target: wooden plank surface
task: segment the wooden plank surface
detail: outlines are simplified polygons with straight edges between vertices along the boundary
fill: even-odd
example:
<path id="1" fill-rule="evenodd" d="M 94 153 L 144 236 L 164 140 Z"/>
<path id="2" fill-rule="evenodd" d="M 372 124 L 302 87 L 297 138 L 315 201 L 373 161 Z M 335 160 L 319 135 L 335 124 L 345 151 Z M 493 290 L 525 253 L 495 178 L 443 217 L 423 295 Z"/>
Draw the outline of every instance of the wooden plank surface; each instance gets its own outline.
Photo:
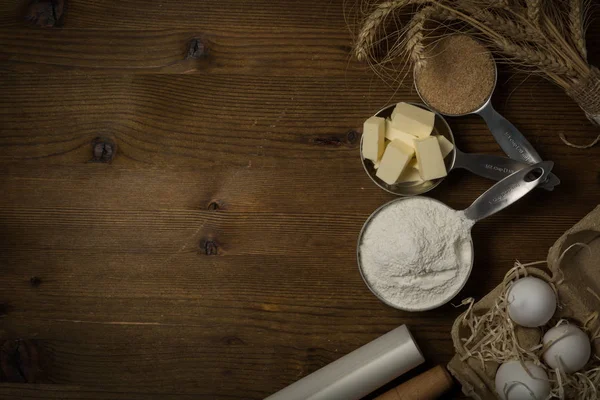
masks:
<path id="1" fill-rule="evenodd" d="M 31 343 L 40 362 L 36 383 L 0 383 L 0 398 L 123 399 L 261 399 L 402 324 L 409 324 L 428 361 L 413 374 L 453 357 L 449 328 L 460 310 L 450 305 L 424 313 L 406 313 L 384 306 L 366 288 L 355 265 L 356 238 L 368 214 L 393 197 L 375 187 L 362 171 L 358 149 L 361 121 L 391 101 L 418 100 L 411 88 L 389 88 L 350 56 L 351 40 L 341 1 L 271 1 L 70 1 L 63 28 L 41 30 L 22 23 L 23 1 L 0 0 L 0 262 L 0 342 Z M 504 67 L 495 99 L 496 107 L 524 131 L 542 155 L 556 162 L 555 172 L 564 182 L 553 192 L 536 191 L 521 202 L 475 227 L 476 264 L 469 282 L 454 302 L 469 296 L 480 297 L 496 285 L 515 260 L 542 260 L 555 240 L 599 202 L 600 148 L 580 150 L 565 146 L 558 137 L 559 132 L 582 144 L 599 134 L 575 104 L 557 88 L 538 78 L 510 77 Z M 456 170 L 431 195 L 458 209 L 466 207 L 492 183 Z M 502 154 L 480 118 L 467 117 L 450 120 L 462 151 Z M 116 144 L 116 155 L 111 163 L 92 162 L 96 137 Z M 592 26 L 589 46 L 592 61 L 600 59 L 600 28 Z M 206 51 L 198 57 L 188 57 L 189 44 L 197 38 Z"/>
<path id="2" fill-rule="evenodd" d="M 82 73 L 206 73 L 310 76 L 355 75 L 366 68 L 351 58 L 351 35 L 344 17 L 342 2 L 322 2 L 315 0 L 295 4 L 291 2 L 207 1 L 199 5 L 196 1 L 125 2 L 121 1 L 73 3 L 69 4 L 63 29 L 50 31 L 26 27 L 18 16 L 24 13 L 22 2 L 6 0 L 0 2 L 0 70 L 21 71 L 65 71 Z M 191 39 L 199 39 L 204 50 L 197 59 L 189 59 L 188 50 Z"/>
<path id="3" fill-rule="evenodd" d="M 80 73 L 213 73 L 245 75 L 260 70 L 261 75 L 334 76 L 354 75 L 365 68 L 350 58 L 349 33 L 330 28 L 292 28 L 286 31 L 272 27 L 266 28 L 260 27 L 250 36 L 246 32 L 214 31 L 184 31 L 180 29 L 148 29 L 141 31 L 89 29 L 65 29 L 57 32 L 27 28 L 0 28 L 0 70 L 24 72 L 59 72 L 66 71 Z M 196 39 L 202 48 L 194 57 L 189 54 L 190 44 Z"/>

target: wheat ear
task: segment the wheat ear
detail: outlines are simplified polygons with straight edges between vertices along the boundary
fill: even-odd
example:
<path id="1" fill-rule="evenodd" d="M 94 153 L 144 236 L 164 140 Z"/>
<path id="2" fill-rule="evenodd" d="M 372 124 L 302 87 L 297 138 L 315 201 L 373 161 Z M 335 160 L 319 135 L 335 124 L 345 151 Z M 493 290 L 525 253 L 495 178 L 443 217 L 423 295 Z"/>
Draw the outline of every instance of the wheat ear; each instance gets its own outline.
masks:
<path id="1" fill-rule="evenodd" d="M 535 25 L 539 25 L 541 12 L 541 0 L 526 0 L 527 12 L 527 16 L 530 21 Z"/>
<path id="2" fill-rule="evenodd" d="M 354 52 L 358 60 L 362 61 L 367 59 L 370 53 L 377 34 L 387 17 L 395 11 L 411 4 L 425 3 L 425 0 L 391 0 L 379 4 L 371 14 L 367 16 L 357 37 Z"/>
<path id="3" fill-rule="evenodd" d="M 417 70 L 424 66 L 426 61 L 424 38 L 425 24 L 430 20 L 434 20 L 441 21 L 455 19 L 453 12 L 436 6 L 427 6 L 415 14 L 407 26 L 407 28 L 404 34 L 406 42 L 406 51 Z"/>
<path id="4" fill-rule="evenodd" d="M 536 29 L 532 26 L 520 23 L 514 19 L 504 17 L 498 14 L 485 9 L 478 9 L 465 4 L 464 9 L 470 13 L 472 17 L 495 30 L 495 31 L 504 35 L 515 41 L 520 41 L 543 42 L 545 39 L 538 29 Z"/>
<path id="5" fill-rule="evenodd" d="M 558 56 L 552 51 L 545 53 L 523 43 L 517 44 L 503 36 L 492 28 L 484 24 L 480 21 L 461 11 L 454 9 L 438 0 L 431 0 L 439 7 L 454 13 L 457 18 L 480 30 L 482 35 L 484 36 L 502 52 L 506 54 L 508 59 L 513 59 L 517 65 L 519 59 L 523 65 L 529 66 L 549 75 L 560 75 L 573 78 L 579 77 L 578 72 L 573 64 Z"/>
<path id="6" fill-rule="evenodd" d="M 574 78 L 578 76 L 577 72 L 567 63 L 562 59 L 557 57 L 553 54 L 540 51 L 530 46 L 521 44 L 517 44 L 503 37 L 499 37 L 490 38 L 496 46 L 505 54 L 515 59 L 520 60 L 526 65 L 536 67 L 541 71 L 562 75 Z"/>
<path id="7" fill-rule="evenodd" d="M 585 61 L 587 58 L 587 52 L 585 42 L 584 21 L 585 7 L 582 0 L 570 0 L 569 21 L 569 25 L 571 36 L 576 48 L 584 59 Z"/>

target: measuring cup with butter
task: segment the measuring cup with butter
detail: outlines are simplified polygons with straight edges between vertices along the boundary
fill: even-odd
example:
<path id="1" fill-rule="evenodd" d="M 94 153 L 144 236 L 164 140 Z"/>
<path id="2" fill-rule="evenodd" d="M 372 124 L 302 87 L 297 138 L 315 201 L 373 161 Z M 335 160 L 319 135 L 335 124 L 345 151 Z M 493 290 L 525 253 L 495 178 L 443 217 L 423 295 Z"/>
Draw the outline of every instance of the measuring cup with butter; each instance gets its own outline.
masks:
<path id="1" fill-rule="evenodd" d="M 378 208 L 366 221 L 359 235 L 357 246 L 357 260 L 360 273 L 367 286 L 381 301 L 395 308 L 408 311 L 424 311 L 439 307 L 457 295 L 467 282 L 473 266 L 474 254 L 471 229 L 475 223 L 502 210 L 522 198 L 547 178 L 553 166 L 552 161 L 546 161 L 525 168 L 512 174 L 494 185 L 464 210 L 454 210 L 438 200 L 423 196 L 405 197 L 396 199 Z"/>
<path id="2" fill-rule="evenodd" d="M 452 130 L 445 119 L 438 113 L 423 104 L 409 103 L 435 114 L 434 126 L 432 134 L 444 137 L 449 143 L 444 160 L 445 165 L 448 172 L 454 169 L 465 169 L 485 178 L 498 181 L 515 172 L 528 166 L 529 164 L 505 157 L 483 154 L 464 153 L 456 147 Z M 440 184 L 444 178 L 435 179 L 430 181 L 418 181 L 398 183 L 391 185 L 378 178 L 376 165 L 370 160 L 365 158 L 363 152 L 363 139 L 361 139 L 361 158 L 365 172 L 377 186 L 390 193 L 403 196 L 409 196 L 423 194 L 431 190 Z M 385 107 L 374 115 L 381 118 L 389 118 L 397 105 L 393 104 Z"/>

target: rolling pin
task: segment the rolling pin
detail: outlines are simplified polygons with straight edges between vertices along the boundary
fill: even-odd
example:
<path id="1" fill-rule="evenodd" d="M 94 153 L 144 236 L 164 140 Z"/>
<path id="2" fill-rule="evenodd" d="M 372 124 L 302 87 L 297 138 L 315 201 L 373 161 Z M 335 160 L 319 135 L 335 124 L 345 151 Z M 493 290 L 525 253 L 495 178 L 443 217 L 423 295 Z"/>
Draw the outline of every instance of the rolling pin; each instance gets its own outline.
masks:
<path id="1" fill-rule="evenodd" d="M 400 385 L 377 397 L 375 400 L 434 400 L 439 398 L 446 392 L 452 388 L 454 382 L 447 370 L 443 367 L 439 365 L 419 375 Z"/>
<path id="2" fill-rule="evenodd" d="M 358 400 L 380 387 L 424 362 L 422 354 L 406 326 L 402 325 L 307 376 L 265 399 L 266 400 Z"/>

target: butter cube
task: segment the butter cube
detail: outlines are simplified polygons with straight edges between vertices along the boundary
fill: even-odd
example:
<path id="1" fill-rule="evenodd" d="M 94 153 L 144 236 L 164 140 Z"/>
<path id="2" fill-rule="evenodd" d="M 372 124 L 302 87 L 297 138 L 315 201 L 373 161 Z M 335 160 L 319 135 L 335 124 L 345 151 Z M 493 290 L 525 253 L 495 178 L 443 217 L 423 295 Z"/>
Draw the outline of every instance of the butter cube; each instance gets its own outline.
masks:
<path id="1" fill-rule="evenodd" d="M 447 172 L 438 139 L 434 136 L 429 136 L 431 137 L 415 140 L 415 148 L 419 172 L 422 179 L 425 180 L 431 180 L 443 177 L 447 175 Z"/>
<path id="2" fill-rule="evenodd" d="M 397 183 L 420 183 L 424 181 L 420 178 L 420 174 L 418 170 L 409 166 L 407 166 L 400 176 L 397 181 Z"/>
<path id="3" fill-rule="evenodd" d="M 381 157 L 384 151 L 385 131 L 385 119 L 376 116 L 372 116 L 365 121 L 363 127 L 362 151 L 364 158 L 372 160 L 373 162 L 377 162 Z"/>
<path id="4" fill-rule="evenodd" d="M 386 120 L 386 128 L 385 135 L 386 139 L 390 140 L 400 140 L 414 149 L 414 140 L 418 138 L 401 130 L 396 128 L 392 125 L 392 121 Z"/>
<path id="5" fill-rule="evenodd" d="M 453 150 L 454 146 L 446 137 L 439 135 L 434 136 L 437 138 L 439 143 L 440 149 L 444 158 L 450 154 Z M 407 168 L 412 168 L 418 170 L 419 168 L 418 163 L 416 157 L 415 157 L 410 160 L 410 161 Z"/>
<path id="6" fill-rule="evenodd" d="M 392 114 L 392 127 L 401 131 L 407 134 L 415 136 L 419 138 L 425 138 L 430 136 L 434 127 L 435 117 L 434 113 L 416 106 L 402 102 L 397 104 Z"/>
<path id="7" fill-rule="evenodd" d="M 409 162 L 407 168 L 412 168 L 418 170 L 418 163 L 416 157 L 413 157 Z"/>
<path id="8" fill-rule="evenodd" d="M 454 148 L 453 144 L 445 137 L 440 135 L 439 136 L 435 136 L 437 137 L 442 155 L 444 158 L 452 152 Z"/>
<path id="9" fill-rule="evenodd" d="M 376 176 L 387 184 L 391 185 L 395 183 L 398 179 L 412 157 L 414 153 L 414 149 L 403 142 L 399 140 L 393 140 L 386 148 L 377 171 Z"/>

